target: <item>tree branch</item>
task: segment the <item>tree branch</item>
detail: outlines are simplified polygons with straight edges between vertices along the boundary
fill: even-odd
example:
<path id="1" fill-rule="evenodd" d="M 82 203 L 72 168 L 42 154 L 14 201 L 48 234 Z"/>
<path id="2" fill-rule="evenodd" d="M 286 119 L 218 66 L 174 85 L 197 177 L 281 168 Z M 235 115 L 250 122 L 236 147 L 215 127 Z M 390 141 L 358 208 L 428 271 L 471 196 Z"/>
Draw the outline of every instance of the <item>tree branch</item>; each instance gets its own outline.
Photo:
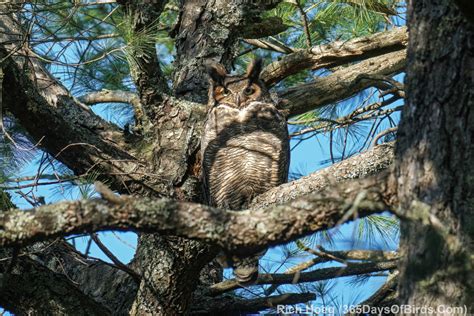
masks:
<path id="1" fill-rule="evenodd" d="M 406 47 L 408 39 L 407 27 L 401 27 L 387 31 L 364 37 L 357 38 L 347 41 L 338 41 L 325 45 L 316 46 L 306 49 L 301 49 L 287 55 L 265 67 L 261 75 L 263 79 L 268 86 L 272 86 L 287 77 L 303 70 L 308 69 L 316 70 L 323 68 L 332 68 L 341 65 L 362 60 L 373 57 L 400 50 Z"/>
<path id="2" fill-rule="evenodd" d="M 22 36 L 22 32 L 18 28 L 18 22 L 5 13 L 0 21 L 0 58 L 4 58 L 3 67 L 5 71 L 4 89 L 9 92 L 4 94 L 4 105 L 27 131 L 29 135 L 36 141 L 41 140 L 39 147 L 43 149 L 70 168 L 77 174 L 87 174 L 92 171 L 99 172 L 101 177 L 107 176 L 114 188 L 124 192 L 138 187 L 149 192 L 155 192 L 152 188 L 143 184 L 144 178 L 143 174 L 148 174 L 146 165 L 134 156 L 134 151 L 121 130 L 116 126 L 107 122 L 96 115 L 86 106 L 78 101 L 51 75 L 37 58 L 31 57 L 31 51 L 26 45 L 22 46 L 18 38 Z"/>
<path id="3" fill-rule="evenodd" d="M 125 196 L 121 196 L 122 204 L 110 203 L 100 200 L 84 200 L 58 203 L 44 206 L 28 211 L 10 210 L 0 214 L 0 245 L 5 246 L 19 245 L 54 237 L 82 232 L 92 232 L 105 229 L 132 230 L 147 232 L 155 232 L 165 235 L 181 236 L 217 244 L 224 248 L 237 254 L 244 254 L 295 239 L 319 230 L 330 228 L 348 219 L 353 211 L 359 216 L 364 216 L 390 209 L 383 200 L 387 190 L 386 182 L 387 174 L 383 173 L 376 176 L 357 181 L 349 181 L 328 186 L 318 193 L 310 194 L 285 204 L 252 210 L 247 210 L 238 212 L 226 211 L 194 203 L 177 202 L 169 199 L 139 199 Z"/>
<path id="4" fill-rule="evenodd" d="M 170 234 L 174 231 L 179 235 L 215 242 L 229 248 L 263 247 L 267 242 L 275 244 L 317 230 L 336 224 L 357 194 L 366 188 L 378 187 L 380 191 L 369 194 L 369 205 L 371 198 L 375 204 L 367 206 L 374 212 L 396 206 L 393 190 L 386 182 L 387 174 L 381 172 L 389 167 L 393 159 L 393 143 L 381 145 L 296 181 L 279 186 L 257 197 L 250 206 L 253 211 L 228 212 L 192 203 L 180 203 L 166 199 L 153 201 L 148 199 L 139 200 L 121 196 L 122 204 L 114 205 L 99 200 L 65 202 L 46 206 L 27 212 L 14 210 L 2 213 L 0 223 L 0 244 L 21 244 L 48 237 L 81 232 L 90 232 L 108 228 L 132 229 Z M 377 176 L 357 182 L 346 180 L 364 177 L 373 174 Z M 271 236 L 266 236 L 265 230 L 281 232 Z M 315 208 L 306 210 L 301 203 L 306 203 Z M 292 227 L 288 235 L 283 234 L 285 227 Z M 317 224 L 312 223 L 316 218 L 321 221 Z M 303 217 L 309 221 L 302 222 Z M 252 212 L 252 216 L 248 216 L 248 212 Z M 226 233 L 216 233 L 221 230 Z M 238 235 L 242 240 L 237 240 Z"/>
<path id="5" fill-rule="evenodd" d="M 100 103 L 128 103 L 134 105 L 134 106 L 139 104 L 139 96 L 133 92 L 125 91 L 119 91 L 104 90 L 95 92 L 83 95 L 77 99 L 81 102 L 88 105 L 92 105 Z"/>
<path id="6" fill-rule="evenodd" d="M 369 261 L 373 262 L 378 261 L 383 261 L 394 260 L 399 258 L 399 254 L 396 252 L 390 252 L 367 250 L 334 251 L 329 251 L 325 250 L 324 254 L 328 254 L 331 256 L 318 256 L 311 259 L 307 261 L 303 262 L 291 267 L 282 273 L 289 274 L 294 275 L 303 271 L 318 264 L 333 261 L 331 257 L 342 260 L 337 260 L 338 262 L 342 262 L 346 264 L 349 261 L 355 260 L 360 261 Z M 268 295 L 272 294 L 278 287 L 278 285 L 273 285 L 265 290 L 265 294 Z"/>
<path id="7" fill-rule="evenodd" d="M 387 301 L 394 301 L 394 295 L 396 296 L 398 281 L 398 275 L 400 274 L 396 271 L 390 275 L 387 279 L 386 283 L 380 288 L 372 295 L 362 303 L 359 305 L 381 306 L 387 306 Z"/>
<path id="8" fill-rule="evenodd" d="M 97 235 L 98 234 L 91 234 L 91 238 L 96 244 L 103 253 L 115 264 L 116 268 L 117 268 L 125 272 L 131 276 L 137 284 L 139 284 L 141 279 L 141 277 L 139 274 L 129 267 L 121 262 L 106 246 L 102 243 Z"/>
<path id="9" fill-rule="evenodd" d="M 282 43 L 271 38 L 267 40 L 255 39 L 244 39 L 243 41 L 249 44 L 262 49 L 270 50 L 281 53 L 285 54 L 292 53 L 293 49 L 287 46 Z"/>
<path id="10" fill-rule="evenodd" d="M 389 168 L 394 160 L 394 143 L 387 143 L 372 148 L 360 154 L 354 156 L 297 180 L 281 185 L 266 192 L 256 197 L 249 207 L 253 209 L 267 207 L 272 205 L 285 203 L 300 196 L 322 190 L 330 184 L 332 180 L 338 182 L 346 181 L 352 179 L 361 178 L 379 173 Z M 397 202 L 394 193 L 386 198 L 390 200 L 389 204 L 396 208 Z"/>
<path id="11" fill-rule="evenodd" d="M 248 313 L 257 312 L 265 309 L 277 307 L 275 305 L 289 305 L 303 303 L 316 299 L 316 295 L 313 293 L 290 293 L 286 294 L 252 299 L 245 299 L 230 295 L 226 295 L 216 298 L 204 297 L 200 297 L 199 300 L 195 300 L 191 308 L 191 312 L 193 315 L 198 314 L 203 314 L 207 315 L 212 314 L 219 314 L 221 315 L 228 314 L 233 311 L 237 311 L 241 313 Z"/>
<path id="12" fill-rule="evenodd" d="M 12 272 L 7 272 L 4 268 L 6 261 L 0 263 L 0 305 L 15 313 L 27 315 L 32 313 L 39 314 L 104 315 L 112 315 L 111 311 L 97 302 L 89 296 L 80 291 L 76 284 L 63 274 L 55 273 L 37 262 L 27 257 L 23 257 L 15 261 Z M 7 253 L 3 250 L 0 254 L 4 255 Z M 21 301 L 21 305 L 17 303 Z"/>
<path id="13" fill-rule="evenodd" d="M 54 300 L 60 300 L 57 305 L 67 304 L 63 296 L 74 297 L 78 290 L 82 292 L 81 296 L 92 298 L 95 302 L 118 315 L 127 314 L 137 290 L 136 284 L 128 274 L 106 263 L 96 260 L 92 260 L 79 253 L 69 244 L 62 240 L 55 240 L 51 242 L 37 243 L 25 248 L 21 248 L 17 258 L 15 269 L 20 269 L 23 278 L 37 283 L 36 290 L 32 295 L 49 295 L 41 293 L 56 289 L 56 280 L 63 278 L 68 281 L 64 285 L 61 295 L 57 295 L 58 292 L 52 293 L 50 297 L 52 305 Z M 7 290 L 11 295 L 11 305 L 16 306 L 23 305 L 21 298 L 24 294 L 29 292 L 20 286 L 9 286 Z M 0 251 L 0 274 L 10 263 L 11 257 L 8 250 Z M 66 285 L 69 281 L 72 287 L 68 291 Z M 71 302 L 73 309 L 77 300 Z M 21 267 L 29 267 L 32 269 L 25 269 Z M 41 311 L 42 305 L 37 307 Z M 42 280 L 40 283 L 34 280 Z M 4 297 L 0 294 L 0 300 Z M 42 298 L 37 301 L 42 302 Z M 0 279 L 0 288 L 2 284 Z"/>
<path id="14" fill-rule="evenodd" d="M 360 91 L 374 85 L 374 80 L 362 78 L 365 75 L 394 75 L 403 71 L 406 61 L 406 51 L 404 49 L 371 58 L 339 70 L 326 77 L 319 78 L 310 83 L 298 85 L 280 93 L 278 97 L 289 100 L 280 109 L 289 111 L 290 115 L 295 115 L 304 113 L 326 105 L 346 99 Z"/>
<path id="15" fill-rule="evenodd" d="M 397 268 L 398 261 L 386 261 L 382 262 L 352 264 L 345 267 L 333 267 L 320 269 L 309 272 L 305 272 L 298 274 L 260 274 L 256 283 L 257 285 L 268 284 L 293 284 L 307 282 L 315 282 L 340 277 L 357 275 L 388 270 Z M 211 286 L 209 290 L 210 295 L 216 295 L 236 289 L 240 287 L 239 283 L 233 279 L 231 279 Z"/>

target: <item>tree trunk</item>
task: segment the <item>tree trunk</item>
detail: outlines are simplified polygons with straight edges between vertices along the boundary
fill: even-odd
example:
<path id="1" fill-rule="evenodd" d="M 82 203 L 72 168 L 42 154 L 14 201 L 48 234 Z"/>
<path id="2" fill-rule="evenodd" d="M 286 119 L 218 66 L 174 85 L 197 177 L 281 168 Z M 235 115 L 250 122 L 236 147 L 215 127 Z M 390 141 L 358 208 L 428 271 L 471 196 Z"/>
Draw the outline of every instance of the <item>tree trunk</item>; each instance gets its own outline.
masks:
<path id="1" fill-rule="evenodd" d="M 182 1 L 179 21 L 175 29 L 177 54 L 173 93 L 182 99 L 178 102 L 173 98 L 164 99 L 160 104 L 153 104 L 153 109 L 148 111 L 148 116 L 153 122 L 154 127 L 146 137 L 154 140 L 152 145 L 154 170 L 169 185 L 160 187 L 160 191 L 183 201 L 196 201 L 200 199 L 197 177 L 200 169 L 196 169 L 201 126 L 203 117 L 198 115 L 207 101 L 208 81 L 204 71 L 204 64 L 211 60 L 218 60 L 229 66 L 236 54 L 237 40 L 243 35 L 238 31 L 252 18 L 257 18 L 266 6 L 251 4 L 239 4 L 229 1 L 198 0 L 200 1 Z M 139 238 L 135 262 L 143 278 L 130 315 L 173 315 L 186 313 L 195 290 L 199 282 L 200 271 L 211 261 L 219 249 L 200 242 L 182 238 L 143 234 Z M 184 99 L 201 103 L 188 104 Z"/>
<path id="2" fill-rule="evenodd" d="M 410 38 L 406 81 L 407 103 L 402 115 L 396 152 L 397 157 L 396 172 L 398 179 L 398 195 L 401 205 L 402 224 L 401 251 L 404 252 L 399 290 L 401 304 L 408 304 L 420 307 L 431 307 L 440 314 L 457 314 L 461 311 L 443 310 L 443 305 L 452 307 L 466 305 L 468 311 L 473 312 L 474 282 L 472 259 L 472 239 L 474 231 L 474 71 L 474 29 L 451 0 L 411 0 L 409 7 Z"/>

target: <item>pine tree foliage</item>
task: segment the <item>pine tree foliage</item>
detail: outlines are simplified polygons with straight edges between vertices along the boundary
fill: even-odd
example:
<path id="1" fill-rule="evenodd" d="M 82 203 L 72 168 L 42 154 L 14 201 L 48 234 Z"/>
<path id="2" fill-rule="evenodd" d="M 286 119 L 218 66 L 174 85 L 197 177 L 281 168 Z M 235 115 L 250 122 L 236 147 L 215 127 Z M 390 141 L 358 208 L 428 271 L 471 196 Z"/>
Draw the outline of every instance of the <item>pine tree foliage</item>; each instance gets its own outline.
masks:
<path id="1" fill-rule="evenodd" d="M 135 91 L 132 78 L 139 65 L 135 58 L 146 56 L 147 47 L 156 46 L 165 76 L 171 81 L 170 75 L 173 71 L 174 39 L 169 35 L 178 19 L 177 3 L 170 0 L 161 18 L 139 32 L 132 31 L 133 18 L 115 4 L 97 4 L 73 1 L 36 1 L 25 5 L 21 14 L 25 22 L 24 28 L 31 30 L 30 42 L 35 52 L 45 65 L 77 97 L 94 91 L 109 90 Z M 333 41 L 344 41 L 386 30 L 403 23 L 404 2 L 397 0 L 287 0 L 274 9 L 265 13 L 266 17 L 279 17 L 289 27 L 285 32 L 259 40 L 277 42 L 293 50 L 306 49 L 312 46 L 323 45 Z M 400 101 L 357 116 L 351 116 L 354 112 L 380 100 L 379 91 L 371 89 L 345 101 L 288 119 L 294 147 L 303 142 L 330 138 L 331 154 L 322 164 L 331 164 L 345 159 L 369 146 L 370 140 L 382 130 L 397 125 L 397 111 L 386 111 L 400 105 Z M 4 136 L 1 144 L 0 189 L 0 201 L 1 209 L 12 207 L 10 195 L 19 200 L 20 185 L 31 184 L 31 180 L 19 181 L 14 179 L 29 176 L 40 186 L 43 178 L 51 182 L 51 196 L 46 196 L 46 202 L 65 197 L 89 198 L 94 196 L 93 183 L 99 175 L 91 173 L 75 177 L 51 157 L 45 159 L 29 140 L 25 131 L 4 112 L 3 117 L 4 125 L 16 143 Z M 276 263 L 272 255 L 264 268 L 269 272 L 280 272 L 296 264 L 314 257 L 304 249 L 322 246 L 332 249 L 343 234 L 336 228 L 276 249 L 280 256 Z M 373 246 L 376 241 L 382 240 L 382 248 L 392 247 L 398 236 L 398 223 L 393 218 L 381 215 L 360 219 L 354 227 L 353 239 L 358 243 Z M 107 104 L 93 105 L 92 109 L 108 120 L 122 127 L 133 123 L 133 107 L 129 104 Z M 310 284 L 279 287 L 276 291 L 313 291 L 318 293 L 318 304 L 327 304 L 339 300 L 347 302 L 334 294 L 336 280 Z M 240 55 L 234 59 L 234 69 L 240 72 L 253 57 L 260 56 L 267 62 L 278 59 L 283 53 L 272 50 L 264 50 L 242 41 Z M 336 69 L 323 69 L 315 71 L 308 70 L 289 77 L 275 87 L 276 91 L 331 74 Z M 255 290 L 243 289 L 236 292 L 240 295 L 254 297 L 264 296 L 269 286 L 263 286 Z M 371 279 L 370 274 L 349 282 L 365 282 Z M 305 173 L 305 170 L 293 170 L 294 179 Z M 22 168 L 37 174 L 20 175 Z"/>

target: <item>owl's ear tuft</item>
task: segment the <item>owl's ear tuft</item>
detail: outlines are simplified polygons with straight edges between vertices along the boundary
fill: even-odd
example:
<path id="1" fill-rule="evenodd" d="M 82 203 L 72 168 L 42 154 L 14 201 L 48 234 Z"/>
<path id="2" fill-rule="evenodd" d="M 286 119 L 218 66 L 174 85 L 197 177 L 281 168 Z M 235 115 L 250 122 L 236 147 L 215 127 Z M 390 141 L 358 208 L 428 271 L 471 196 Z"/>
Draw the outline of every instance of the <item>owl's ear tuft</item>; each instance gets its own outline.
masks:
<path id="1" fill-rule="evenodd" d="M 258 80 L 263 66 L 263 62 L 261 58 L 257 58 L 250 63 L 247 68 L 246 75 L 249 80 L 253 82 Z"/>
<path id="2" fill-rule="evenodd" d="M 227 75 L 227 72 L 225 68 L 222 64 L 216 63 L 210 63 L 205 66 L 206 70 L 209 75 L 211 79 L 211 80 L 220 85 L 223 85 L 224 81 L 224 79 Z"/>

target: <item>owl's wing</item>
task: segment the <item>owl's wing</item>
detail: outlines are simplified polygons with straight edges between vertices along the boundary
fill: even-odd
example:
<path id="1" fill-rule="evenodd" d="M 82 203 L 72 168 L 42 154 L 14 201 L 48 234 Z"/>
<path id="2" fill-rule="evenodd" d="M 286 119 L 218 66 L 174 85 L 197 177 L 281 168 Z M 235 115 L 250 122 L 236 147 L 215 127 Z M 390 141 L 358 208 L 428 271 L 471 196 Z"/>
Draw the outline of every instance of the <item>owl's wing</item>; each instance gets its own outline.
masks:
<path id="1" fill-rule="evenodd" d="M 278 125 L 279 133 L 279 137 L 281 138 L 282 144 L 279 162 L 278 166 L 279 170 L 279 176 L 280 184 L 287 183 L 289 174 L 290 156 L 290 150 L 289 135 L 285 116 L 281 113 L 281 120 Z"/>
<path id="2" fill-rule="evenodd" d="M 212 140 L 213 130 L 216 127 L 213 125 L 215 121 L 213 110 L 209 111 L 205 121 L 203 130 L 201 138 L 201 170 L 202 190 L 203 200 L 206 204 L 211 206 L 215 206 L 215 204 L 210 193 L 209 176 L 212 165 L 212 163 L 209 159 L 208 155 L 206 155 L 206 150 L 209 150 L 208 146 Z"/>

